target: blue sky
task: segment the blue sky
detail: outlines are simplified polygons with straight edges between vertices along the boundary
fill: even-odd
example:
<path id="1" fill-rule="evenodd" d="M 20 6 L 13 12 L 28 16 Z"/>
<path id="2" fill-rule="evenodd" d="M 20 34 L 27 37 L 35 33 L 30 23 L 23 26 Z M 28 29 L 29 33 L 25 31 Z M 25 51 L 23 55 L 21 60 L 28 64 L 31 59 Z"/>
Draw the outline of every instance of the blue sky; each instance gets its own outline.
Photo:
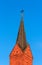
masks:
<path id="1" fill-rule="evenodd" d="M 30 46 L 33 56 L 33 65 L 42 65 L 42 0 L 0 0 L 0 65 L 9 65 L 9 55 L 11 51 L 16 43 L 17 35 L 18 35 L 18 31 L 20 23 L 21 16 L 20 15 L 20 10 L 23 9 L 24 9 L 24 23 L 26 35 L 27 42 L 31 45 Z"/>

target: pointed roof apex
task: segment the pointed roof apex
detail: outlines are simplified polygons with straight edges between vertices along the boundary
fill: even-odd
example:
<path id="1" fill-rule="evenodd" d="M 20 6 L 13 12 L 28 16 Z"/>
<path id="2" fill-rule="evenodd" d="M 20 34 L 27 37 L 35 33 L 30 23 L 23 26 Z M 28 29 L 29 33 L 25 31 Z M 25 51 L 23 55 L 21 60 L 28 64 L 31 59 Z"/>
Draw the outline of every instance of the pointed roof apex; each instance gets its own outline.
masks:
<path id="1" fill-rule="evenodd" d="M 17 42 L 21 49 L 24 50 L 27 46 L 25 33 L 24 28 L 24 22 L 22 18 L 21 21 L 20 26 L 18 34 Z"/>

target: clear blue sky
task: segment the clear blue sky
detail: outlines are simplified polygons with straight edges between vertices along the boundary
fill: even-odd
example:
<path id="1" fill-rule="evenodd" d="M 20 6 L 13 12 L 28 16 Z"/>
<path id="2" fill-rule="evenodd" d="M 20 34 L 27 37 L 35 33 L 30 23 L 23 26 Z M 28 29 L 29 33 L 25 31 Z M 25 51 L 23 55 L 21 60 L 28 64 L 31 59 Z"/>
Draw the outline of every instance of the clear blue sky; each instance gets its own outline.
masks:
<path id="1" fill-rule="evenodd" d="M 0 0 L 0 65 L 9 65 L 9 55 L 11 51 L 16 43 L 17 36 L 20 23 L 20 19 L 21 19 L 20 15 L 20 11 L 23 7 L 24 11 L 24 24 L 25 28 L 26 36 L 27 41 L 30 45 L 33 56 L 33 65 L 42 65 L 42 0 Z"/>

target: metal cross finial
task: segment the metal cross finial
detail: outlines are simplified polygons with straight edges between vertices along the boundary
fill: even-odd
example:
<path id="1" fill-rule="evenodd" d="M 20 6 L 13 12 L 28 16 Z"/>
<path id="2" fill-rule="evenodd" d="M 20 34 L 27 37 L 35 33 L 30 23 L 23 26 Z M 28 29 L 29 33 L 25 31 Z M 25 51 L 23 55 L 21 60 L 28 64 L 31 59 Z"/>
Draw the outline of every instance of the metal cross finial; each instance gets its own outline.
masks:
<path id="1" fill-rule="evenodd" d="M 22 9 L 21 12 L 22 13 L 25 11 Z"/>
<path id="2" fill-rule="evenodd" d="M 24 10 L 22 8 L 21 13 L 21 17 L 23 20 L 24 16 Z"/>

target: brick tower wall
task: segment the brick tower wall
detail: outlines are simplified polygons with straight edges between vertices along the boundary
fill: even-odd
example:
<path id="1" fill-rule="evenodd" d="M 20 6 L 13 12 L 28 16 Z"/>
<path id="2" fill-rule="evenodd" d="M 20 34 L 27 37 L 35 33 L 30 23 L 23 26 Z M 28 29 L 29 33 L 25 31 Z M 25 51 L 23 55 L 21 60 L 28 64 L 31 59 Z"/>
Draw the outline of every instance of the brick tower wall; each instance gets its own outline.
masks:
<path id="1" fill-rule="evenodd" d="M 32 54 L 30 48 L 30 46 L 27 47 L 24 52 L 19 48 L 18 44 L 17 44 L 10 55 L 10 65 L 32 65 L 32 59 L 33 61 L 32 56 Z"/>

